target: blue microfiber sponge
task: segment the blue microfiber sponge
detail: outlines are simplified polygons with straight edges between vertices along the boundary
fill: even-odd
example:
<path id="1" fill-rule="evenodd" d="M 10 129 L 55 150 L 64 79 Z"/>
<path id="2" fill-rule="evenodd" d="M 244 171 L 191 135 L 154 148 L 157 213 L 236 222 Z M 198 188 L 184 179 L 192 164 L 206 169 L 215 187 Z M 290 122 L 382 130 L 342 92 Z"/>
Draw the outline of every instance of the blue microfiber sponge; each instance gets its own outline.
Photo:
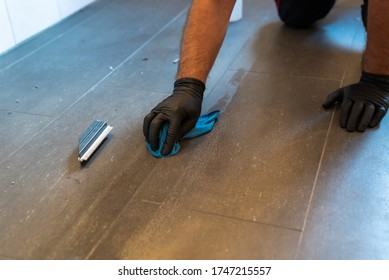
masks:
<path id="1" fill-rule="evenodd" d="M 220 112 L 218 109 L 200 117 L 197 122 L 194 128 L 186 134 L 184 136 L 182 139 L 187 139 L 196 137 L 207 133 L 212 130 L 215 123 Z M 151 144 L 147 143 L 147 147 L 149 151 L 154 157 L 159 158 L 163 158 L 173 156 L 177 154 L 180 150 L 180 146 L 178 142 L 175 143 L 172 150 L 168 155 L 164 156 L 161 154 L 163 146 L 165 142 L 168 130 L 168 123 L 165 123 L 162 128 L 160 132 L 159 148 L 155 151 L 152 150 L 150 145 Z"/>

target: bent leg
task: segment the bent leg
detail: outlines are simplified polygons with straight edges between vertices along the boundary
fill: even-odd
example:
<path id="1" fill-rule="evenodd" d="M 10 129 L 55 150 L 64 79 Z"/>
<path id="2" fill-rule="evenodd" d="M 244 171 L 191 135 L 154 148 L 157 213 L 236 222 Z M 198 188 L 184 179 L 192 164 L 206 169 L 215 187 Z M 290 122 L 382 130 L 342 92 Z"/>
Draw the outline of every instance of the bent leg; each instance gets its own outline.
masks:
<path id="1" fill-rule="evenodd" d="M 294 28 L 304 28 L 308 27 L 316 21 L 325 17 L 334 5 L 337 0 L 275 0 L 277 7 L 279 16 L 284 23 L 288 26 Z"/>

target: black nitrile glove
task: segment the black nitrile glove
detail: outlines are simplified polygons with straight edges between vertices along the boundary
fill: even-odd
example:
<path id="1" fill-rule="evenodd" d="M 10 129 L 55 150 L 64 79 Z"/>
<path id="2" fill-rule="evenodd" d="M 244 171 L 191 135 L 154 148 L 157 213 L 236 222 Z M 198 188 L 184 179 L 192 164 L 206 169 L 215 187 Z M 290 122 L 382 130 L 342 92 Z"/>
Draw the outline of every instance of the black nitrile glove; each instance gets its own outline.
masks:
<path id="1" fill-rule="evenodd" d="M 361 132 L 365 131 L 367 127 L 374 127 L 378 125 L 387 112 L 389 105 L 389 76 L 372 74 L 363 72 L 359 82 L 339 89 L 329 95 L 323 105 L 325 109 L 329 108 L 337 102 L 341 102 L 340 122 L 340 126 L 350 132 L 357 130 Z"/>
<path id="2" fill-rule="evenodd" d="M 181 138 L 194 127 L 201 113 L 201 108 L 205 86 L 203 82 L 197 79 L 191 78 L 182 78 L 177 80 L 174 84 L 173 94 L 168 97 L 156 106 L 144 119 L 143 129 L 144 135 L 154 151 L 159 148 L 159 137 L 160 131 L 164 123 L 169 123 L 168 131 L 165 143 L 162 151 L 162 155 L 166 155 L 170 153 L 175 142 Z"/>

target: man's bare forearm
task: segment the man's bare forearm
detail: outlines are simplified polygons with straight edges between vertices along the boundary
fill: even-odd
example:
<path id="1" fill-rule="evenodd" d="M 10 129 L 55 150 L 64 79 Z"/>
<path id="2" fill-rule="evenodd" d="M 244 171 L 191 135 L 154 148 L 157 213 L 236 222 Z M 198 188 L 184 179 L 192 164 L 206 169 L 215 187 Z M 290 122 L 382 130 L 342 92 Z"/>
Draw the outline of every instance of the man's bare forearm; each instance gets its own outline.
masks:
<path id="1" fill-rule="evenodd" d="M 177 78 L 188 77 L 197 78 L 205 83 L 209 73 L 215 61 L 225 36 L 228 26 L 230 15 L 236 0 L 194 0 L 192 4 L 184 31 L 181 47 L 180 62 L 177 75 Z"/>
<path id="2" fill-rule="evenodd" d="M 368 8 L 367 40 L 366 49 L 364 53 L 363 66 L 363 71 L 374 74 L 380 74 L 389 75 L 389 0 L 370 0 Z"/>

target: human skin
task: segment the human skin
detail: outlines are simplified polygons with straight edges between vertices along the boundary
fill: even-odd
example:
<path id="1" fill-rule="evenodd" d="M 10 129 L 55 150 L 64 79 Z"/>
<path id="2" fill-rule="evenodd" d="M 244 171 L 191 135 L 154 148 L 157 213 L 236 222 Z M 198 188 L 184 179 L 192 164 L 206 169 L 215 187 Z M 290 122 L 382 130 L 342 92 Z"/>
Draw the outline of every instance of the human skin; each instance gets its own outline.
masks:
<path id="1" fill-rule="evenodd" d="M 362 67 L 363 71 L 374 74 L 378 74 L 389 75 L 389 1 L 385 0 L 370 0 L 368 10 L 367 39 L 366 48 L 363 57 Z"/>
<path id="2" fill-rule="evenodd" d="M 209 73 L 215 61 L 226 34 L 231 13 L 236 0 L 194 0 L 188 16 L 181 44 L 181 48 L 180 61 L 176 78 L 191 77 L 199 79 L 205 84 Z"/>

